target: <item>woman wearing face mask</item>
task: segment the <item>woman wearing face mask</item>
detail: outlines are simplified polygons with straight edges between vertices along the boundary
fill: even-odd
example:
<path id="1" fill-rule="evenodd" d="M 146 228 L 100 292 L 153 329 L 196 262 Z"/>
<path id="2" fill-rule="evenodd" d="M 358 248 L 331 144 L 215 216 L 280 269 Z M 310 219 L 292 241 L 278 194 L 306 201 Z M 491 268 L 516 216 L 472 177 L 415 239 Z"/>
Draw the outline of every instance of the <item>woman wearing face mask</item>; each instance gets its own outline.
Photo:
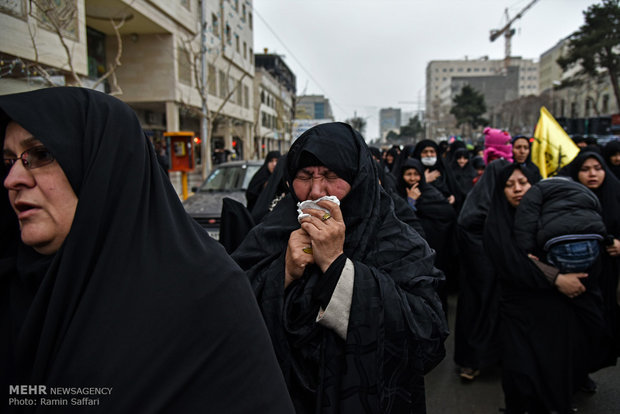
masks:
<path id="1" fill-rule="evenodd" d="M 510 164 L 500 172 L 492 198 L 484 234 L 484 245 L 498 273 L 501 292 L 500 307 L 500 322 L 502 350 L 502 382 L 507 413 L 565 413 L 572 412 L 571 402 L 572 396 L 591 367 L 595 345 L 599 343 L 602 330 L 602 309 L 595 276 L 582 273 L 559 274 L 558 270 L 528 257 L 525 252 L 518 248 L 514 235 L 514 228 L 520 225 L 515 220 L 515 210 L 535 179 L 529 170 L 523 169 L 517 164 Z"/>
<path id="2" fill-rule="evenodd" d="M 425 168 L 424 174 L 426 182 L 433 185 L 436 188 L 444 195 L 450 204 L 454 204 L 457 201 L 455 195 L 457 193 L 457 185 L 451 173 L 445 166 L 442 159 L 439 154 L 439 147 L 433 140 L 421 140 L 415 147 L 411 157 L 419 160 Z"/>
<path id="3" fill-rule="evenodd" d="M 0 320 L 3 355 L 0 368 L 3 383 L 55 387 L 107 387 L 109 392 L 99 397 L 97 406 L 74 406 L 53 411 L 119 413 L 142 412 L 294 412 L 258 307 L 244 274 L 220 246 L 185 212 L 133 110 L 120 100 L 96 91 L 79 88 L 53 88 L 0 97 L 0 143 L 3 149 L 4 185 L 0 201 L 8 200 L 13 212 L 2 211 L 0 246 L 11 246 L 0 253 Z"/>
<path id="4" fill-rule="evenodd" d="M 602 157 L 598 153 L 586 151 L 581 153 L 567 166 L 567 170 L 572 178 L 589 188 L 599 199 L 602 209 L 602 218 L 609 236 L 602 249 L 602 268 L 599 279 L 601 290 L 604 296 L 605 312 L 609 327 L 614 336 L 614 351 L 603 365 L 615 365 L 617 356 L 620 356 L 620 286 L 619 282 L 620 266 L 620 181 L 608 170 Z"/>

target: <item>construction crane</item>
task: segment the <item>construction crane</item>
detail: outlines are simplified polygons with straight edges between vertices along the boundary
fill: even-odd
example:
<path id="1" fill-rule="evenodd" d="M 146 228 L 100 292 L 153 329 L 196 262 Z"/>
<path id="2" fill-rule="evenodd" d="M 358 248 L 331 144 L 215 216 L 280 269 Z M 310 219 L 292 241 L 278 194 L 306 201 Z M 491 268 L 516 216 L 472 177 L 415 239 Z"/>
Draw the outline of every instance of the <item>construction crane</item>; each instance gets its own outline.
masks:
<path id="1" fill-rule="evenodd" d="M 533 0 L 522 9 L 522 10 L 518 12 L 516 16 L 511 19 L 509 16 L 507 7 L 505 10 L 505 14 L 507 22 L 503 28 L 495 30 L 491 30 L 490 35 L 490 41 L 492 42 L 496 40 L 497 38 L 503 34 L 505 38 L 505 52 L 504 69 L 506 74 L 510 65 L 511 51 L 511 41 L 512 37 L 515 33 L 515 30 L 511 28 L 512 23 L 513 23 L 518 19 L 522 17 L 525 12 L 535 4 L 539 0 Z"/>

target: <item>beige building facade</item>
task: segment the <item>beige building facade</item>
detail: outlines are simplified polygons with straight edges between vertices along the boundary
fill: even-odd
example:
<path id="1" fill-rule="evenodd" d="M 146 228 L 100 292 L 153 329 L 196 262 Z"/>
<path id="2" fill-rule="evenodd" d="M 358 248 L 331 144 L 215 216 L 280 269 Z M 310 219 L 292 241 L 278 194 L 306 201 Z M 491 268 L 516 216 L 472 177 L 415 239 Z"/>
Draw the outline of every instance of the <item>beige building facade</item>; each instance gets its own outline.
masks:
<path id="1" fill-rule="evenodd" d="M 154 141 L 162 140 L 164 131 L 188 130 L 195 132 L 199 146 L 206 143 L 200 132 L 202 98 L 200 90 L 205 91 L 210 123 L 208 141 L 211 151 L 222 148 L 236 151 L 238 157 L 249 158 L 253 153 L 254 94 L 253 9 L 251 0 L 206 0 L 206 61 L 207 85 L 201 89 L 201 3 L 197 0 L 62 0 L 53 2 L 56 14 L 43 12 L 47 0 L 12 0 L 0 2 L 0 25 L 4 33 L 12 33 L 0 42 L 1 65 L 0 93 L 4 94 L 50 86 L 50 80 L 58 85 L 79 84 L 90 86 L 111 67 L 118 63 L 113 72 L 97 89 L 112 93 L 134 108 L 144 128 Z M 42 68 L 50 75 L 43 78 L 37 68 Z M 61 43 L 57 25 L 63 34 Z"/>

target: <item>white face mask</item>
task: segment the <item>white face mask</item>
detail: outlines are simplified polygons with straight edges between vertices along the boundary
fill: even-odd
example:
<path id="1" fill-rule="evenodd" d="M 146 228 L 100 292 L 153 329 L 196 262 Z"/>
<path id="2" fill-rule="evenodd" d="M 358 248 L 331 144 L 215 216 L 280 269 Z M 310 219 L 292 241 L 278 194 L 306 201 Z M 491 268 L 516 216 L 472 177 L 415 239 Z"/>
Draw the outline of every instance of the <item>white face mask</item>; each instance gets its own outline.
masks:
<path id="1" fill-rule="evenodd" d="M 434 166 L 437 160 L 437 157 L 423 157 L 421 158 L 421 162 L 424 166 L 428 166 L 429 167 Z"/>

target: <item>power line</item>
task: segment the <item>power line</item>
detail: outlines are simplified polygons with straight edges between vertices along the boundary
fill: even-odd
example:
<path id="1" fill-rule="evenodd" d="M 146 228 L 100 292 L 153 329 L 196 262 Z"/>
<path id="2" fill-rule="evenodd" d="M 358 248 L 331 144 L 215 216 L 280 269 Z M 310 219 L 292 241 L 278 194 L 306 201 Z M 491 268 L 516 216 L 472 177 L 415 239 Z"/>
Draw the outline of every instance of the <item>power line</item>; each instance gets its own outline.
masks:
<path id="1" fill-rule="evenodd" d="M 330 96 L 325 91 L 325 90 L 314 78 L 310 73 L 303 65 L 295 56 L 292 52 L 281 39 L 257 10 L 255 6 L 253 9 L 256 16 L 258 16 L 268 29 L 273 35 L 280 43 L 290 56 L 296 61 L 299 66 L 314 83 L 325 96 Z M 335 100 L 331 99 L 334 105 L 344 113 L 346 112 Z"/>

